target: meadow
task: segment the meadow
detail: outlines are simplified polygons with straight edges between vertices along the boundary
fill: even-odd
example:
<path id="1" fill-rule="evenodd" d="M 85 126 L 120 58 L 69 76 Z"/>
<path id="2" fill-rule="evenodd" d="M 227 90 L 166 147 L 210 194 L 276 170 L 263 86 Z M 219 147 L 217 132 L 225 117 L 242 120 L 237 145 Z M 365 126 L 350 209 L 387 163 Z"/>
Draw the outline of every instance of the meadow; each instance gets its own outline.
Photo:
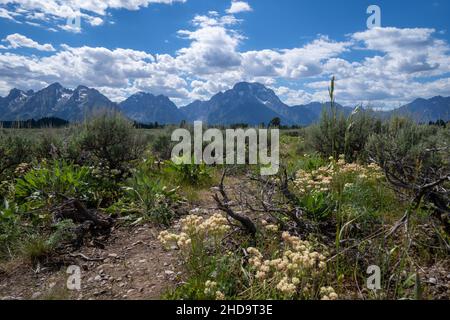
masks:
<path id="1" fill-rule="evenodd" d="M 308 128 L 281 130 L 281 169 L 277 176 L 260 177 L 258 165 L 215 165 L 175 164 L 169 161 L 173 145 L 169 136 L 175 127 L 151 130 L 135 128 L 132 123 L 118 114 L 101 114 L 84 123 L 60 128 L 25 129 L 0 129 L 0 297 L 15 297 L 11 292 L 21 293 L 23 298 L 56 299 L 98 298 L 251 300 L 256 299 L 311 300 L 362 299 L 450 299 L 450 129 L 449 125 L 418 124 L 408 119 L 398 118 L 382 121 L 363 109 L 346 118 L 332 110 L 323 112 L 321 122 Z M 97 259 L 82 253 L 91 247 L 103 269 L 107 261 L 121 258 L 107 250 L 113 238 L 118 247 L 117 232 L 125 238 L 132 238 L 141 230 L 152 230 L 153 250 L 171 259 L 176 271 L 163 271 L 174 283 L 158 288 L 157 296 L 127 290 L 128 294 L 108 296 L 108 292 L 81 295 L 67 291 L 60 282 L 49 292 L 42 288 L 39 296 L 18 282 L 11 287 L 11 281 L 37 270 L 49 277 L 62 277 L 68 265 L 83 264 L 85 270 L 97 267 Z M 140 276 L 153 279 L 152 270 Z M 102 281 L 90 286 L 109 286 Z M 100 257 L 103 249 L 108 257 Z"/>

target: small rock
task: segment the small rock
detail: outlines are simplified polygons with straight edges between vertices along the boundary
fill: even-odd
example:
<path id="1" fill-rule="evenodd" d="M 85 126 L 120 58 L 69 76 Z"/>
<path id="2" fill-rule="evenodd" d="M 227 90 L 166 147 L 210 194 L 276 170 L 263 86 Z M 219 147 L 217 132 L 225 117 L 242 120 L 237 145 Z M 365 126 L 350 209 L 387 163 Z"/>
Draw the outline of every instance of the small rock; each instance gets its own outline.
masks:
<path id="1" fill-rule="evenodd" d="M 169 270 L 165 270 L 165 274 L 168 275 L 172 275 L 176 272 Z"/>
<path id="2" fill-rule="evenodd" d="M 119 256 L 117 254 L 113 253 L 112 253 L 108 255 L 108 256 L 112 258 L 116 258 Z"/>
<path id="3" fill-rule="evenodd" d="M 33 294 L 31 298 L 32 299 L 36 299 L 40 297 L 41 296 L 41 292 L 37 292 L 33 293 Z"/>
<path id="4" fill-rule="evenodd" d="M 22 300 L 22 298 L 20 297 L 8 296 L 4 296 L 6 297 L 1 297 L 0 300 L 6 301 L 6 300 L 10 301 L 15 300 Z"/>
<path id="5" fill-rule="evenodd" d="M 104 290 L 100 291 L 94 292 L 95 297 L 96 296 L 104 294 L 108 293 L 107 292 L 106 290 Z"/>
<path id="6" fill-rule="evenodd" d="M 95 281 L 99 281 L 103 278 L 99 275 L 98 275 L 94 278 Z"/>
<path id="7" fill-rule="evenodd" d="M 437 284 L 437 279 L 435 278 L 429 278 L 428 282 L 435 285 Z"/>

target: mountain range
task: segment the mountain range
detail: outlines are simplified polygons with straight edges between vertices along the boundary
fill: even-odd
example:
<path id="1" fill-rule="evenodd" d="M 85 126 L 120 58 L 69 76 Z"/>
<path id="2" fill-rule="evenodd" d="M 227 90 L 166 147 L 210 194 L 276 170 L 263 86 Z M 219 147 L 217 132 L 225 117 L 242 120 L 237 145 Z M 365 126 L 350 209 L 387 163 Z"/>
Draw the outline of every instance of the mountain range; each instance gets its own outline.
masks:
<path id="1" fill-rule="evenodd" d="M 225 125 L 241 123 L 256 125 L 263 123 L 269 123 L 272 119 L 277 117 L 281 119 L 282 124 L 289 125 L 307 125 L 317 122 L 324 107 L 330 108 L 330 104 L 315 102 L 305 105 L 289 106 L 281 101 L 274 91 L 258 83 L 241 82 L 236 84 L 232 89 L 217 94 L 207 101 L 195 101 L 186 106 L 179 108 L 166 96 L 140 92 L 131 96 L 124 101 L 116 104 L 95 89 L 79 86 L 73 90 L 65 88 L 57 82 L 37 92 L 14 89 L 5 97 L 0 97 L 0 121 L 8 121 L 36 119 L 55 117 L 73 122 L 81 121 L 97 110 L 105 109 L 119 111 L 132 120 L 141 123 L 178 124 L 184 120 L 190 122 L 200 120 L 212 125 L 220 124 Z M 403 115 L 411 117 L 419 122 L 425 122 L 441 120 L 450 121 L 450 97 L 443 97 L 439 96 L 429 99 L 418 99 L 398 109 L 388 112 L 380 111 L 376 113 L 385 118 L 395 115 Z M 347 115 L 351 113 L 353 109 L 336 103 L 337 110 Z"/>
<path id="2" fill-rule="evenodd" d="M 117 105 L 96 90 L 83 86 L 79 86 L 74 90 L 63 88 L 59 83 L 55 83 L 37 92 L 31 91 L 26 92 L 16 89 L 11 90 L 8 96 L 0 99 L 0 120 L 7 121 L 17 120 L 40 119 L 48 117 L 55 117 L 70 121 L 78 121 L 82 120 L 97 109 L 117 109 Z"/>

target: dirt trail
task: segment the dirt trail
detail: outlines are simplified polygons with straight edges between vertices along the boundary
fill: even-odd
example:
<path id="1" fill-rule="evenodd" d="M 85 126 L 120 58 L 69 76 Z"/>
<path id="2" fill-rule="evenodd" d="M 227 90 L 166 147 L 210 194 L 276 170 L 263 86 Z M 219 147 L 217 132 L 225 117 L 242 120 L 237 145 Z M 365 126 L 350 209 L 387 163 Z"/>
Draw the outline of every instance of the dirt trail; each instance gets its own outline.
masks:
<path id="1" fill-rule="evenodd" d="M 72 254 L 73 263 L 81 268 L 81 281 L 82 291 L 68 291 L 65 286 L 68 276 L 66 266 L 51 269 L 37 267 L 34 271 L 29 264 L 18 261 L 13 262 L 3 268 L 3 272 L 0 272 L 0 299 L 157 299 L 171 287 L 175 286 L 180 280 L 179 263 L 175 252 L 168 252 L 163 249 L 157 239 L 159 231 L 148 225 L 133 228 L 127 227 L 114 230 L 108 242 L 103 250 L 91 247 L 85 247 L 81 250 Z"/>
<path id="2" fill-rule="evenodd" d="M 181 262 L 176 251 L 165 251 L 157 239 L 160 230 L 149 224 L 147 225 L 132 227 L 120 227 L 113 230 L 103 249 L 88 245 L 73 253 L 63 264 L 56 267 L 38 267 L 33 269 L 29 263 L 15 260 L 5 265 L 0 265 L 0 299 L 92 299 L 101 300 L 124 299 L 140 300 L 159 299 L 164 293 L 182 283 L 183 279 Z M 212 197 L 215 192 L 211 189 L 199 191 L 197 200 L 189 206 L 193 214 L 208 215 L 213 212 L 216 205 Z M 66 283 L 69 276 L 66 272 L 68 265 L 78 265 L 81 269 L 81 291 L 72 291 L 66 289 Z M 228 182 L 231 186 L 239 184 L 239 179 L 230 178 Z M 174 223 L 173 228 L 178 229 L 178 223 Z"/>

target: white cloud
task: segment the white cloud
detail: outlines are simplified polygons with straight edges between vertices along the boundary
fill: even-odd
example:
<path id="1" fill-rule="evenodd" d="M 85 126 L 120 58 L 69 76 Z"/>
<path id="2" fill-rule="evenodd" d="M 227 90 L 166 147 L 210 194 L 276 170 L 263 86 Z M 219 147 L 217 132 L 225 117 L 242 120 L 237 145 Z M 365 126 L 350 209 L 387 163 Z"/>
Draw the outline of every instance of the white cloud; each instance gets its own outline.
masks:
<path id="1" fill-rule="evenodd" d="M 231 6 L 227 11 L 228 14 L 235 14 L 243 12 L 247 12 L 252 11 L 252 9 L 250 5 L 246 2 L 245 1 L 241 1 L 233 0 L 231 4 Z"/>
<path id="2" fill-rule="evenodd" d="M 71 88 L 81 84 L 95 87 L 112 99 L 119 101 L 138 91 L 144 91 L 167 95 L 180 105 L 199 99 L 207 99 L 217 92 L 229 89 L 238 81 L 251 81 L 260 82 L 274 89 L 287 104 L 294 105 L 326 100 L 329 78 L 334 74 L 337 78 L 336 94 L 339 102 L 348 105 L 360 103 L 393 106 L 397 106 L 419 97 L 427 98 L 436 95 L 450 95 L 450 51 L 448 43 L 438 38 L 434 30 L 425 28 L 378 28 L 352 34 L 345 41 L 335 41 L 326 36 L 320 36 L 306 44 L 287 49 L 269 49 L 244 51 L 240 48 L 246 38 L 239 30 L 240 20 L 231 14 L 220 15 L 216 12 L 210 12 L 206 15 L 196 15 L 192 21 L 192 27 L 177 33 L 189 43 L 172 55 L 145 52 L 128 49 L 111 49 L 100 47 L 73 47 L 63 44 L 60 50 L 44 57 L 19 55 L 11 52 L 0 52 L 0 92 L 4 93 L 12 87 L 39 89 L 52 82 L 58 81 Z M 366 56 L 352 60 L 347 57 L 354 50 Z M 16 45 L 26 43 L 16 39 Z M 35 43 L 28 46 L 47 46 Z"/>
<path id="3" fill-rule="evenodd" d="M 9 20 L 13 20 L 13 21 L 15 20 L 13 16 L 14 16 L 14 13 L 13 12 L 9 12 L 9 11 L 5 9 L 0 7 L 0 18 L 8 19 Z"/>
<path id="4" fill-rule="evenodd" d="M 27 37 L 17 33 L 9 35 L 4 39 L 3 38 L 2 42 L 6 42 L 10 44 L 6 47 L 2 47 L 5 49 L 6 48 L 10 49 L 25 48 L 32 48 L 41 51 L 55 51 L 55 48 L 50 44 L 40 44 L 37 42 Z"/>
<path id="5" fill-rule="evenodd" d="M 17 18 L 38 20 L 49 23 L 53 22 L 60 25 L 61 29 L 68 31 L 74 31 L 74 29 L 66 26 L 60 22 L 64 22 L 69 18 L 73 18 L 79 16 L 92 26 L 97 26 L 103 24 L 104 18 L 108 14 L 108 10 L 115 9 L 138 10 L 141 8 L 146 7 L 152 4 L 172 4 L 178 2 L 183 3 L 188 0 L 93 0 L 91 1 L 81 0 L 0 0 L 0 14 L 0 18 L 4 18 L 17 21 Z"/>
<path id="6" fill-rule="evenodd" d="M 237 48 L 243 38 L 239 33 L 226 28 L 236 24 L 237 20 L 232 17 L 227 16 L 219 18 L 210 15 L 208 16 L 195 16 L 193 23 L 196 29 L 192 31 L 186 30 L 182 30 L 178 32 L 179 35 L 191 41 L 190 47 L 179 49 L 175 61 L 176 66 L 186 72 L 196 76 L 221 72 L 226 71 L 239 67 L 241 63 L 241 57 Z"/>

